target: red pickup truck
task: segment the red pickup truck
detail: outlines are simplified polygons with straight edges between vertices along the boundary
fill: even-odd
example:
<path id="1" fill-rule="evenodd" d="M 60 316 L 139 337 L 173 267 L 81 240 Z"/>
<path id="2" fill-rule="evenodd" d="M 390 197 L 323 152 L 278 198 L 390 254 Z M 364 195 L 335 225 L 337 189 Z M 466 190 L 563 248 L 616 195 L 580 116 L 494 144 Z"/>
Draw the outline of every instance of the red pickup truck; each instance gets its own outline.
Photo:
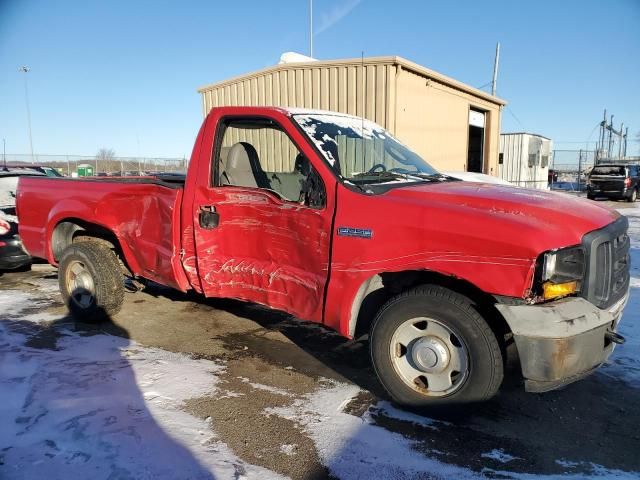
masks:
<path id="1" fill-rule="evenodd" d="M 183 291 L 192 289 L 208 297 L 228 297 L 262 304 L 329 327 L 352 339 L 368 333 L 372 361 L 381 383 L 396 401 L 411 406 L 482 401 L 494 395 L 502 383 L 506 348 L 515 342 L 527 391 L 551 390 L 585 376 L 607 359 L 615 344 L 625 341 L 616 330 L 629 290 L 629 243 L 626 217 L 595 203 L 565 195 L 504 186 L 463 182 L 442 174 L 376 124 L 338 113 L 268 107 L 225 107 L 211 110 L 197 137 L 186 176 L 75 179 L 21 178 L 17 202 L 21 238 L 29 253 L 59 267 L 59 287 L 72 313 L 83 320 L 99 320 L 118 313 L 124 299 L 123 275 L 149 280 Z"/>

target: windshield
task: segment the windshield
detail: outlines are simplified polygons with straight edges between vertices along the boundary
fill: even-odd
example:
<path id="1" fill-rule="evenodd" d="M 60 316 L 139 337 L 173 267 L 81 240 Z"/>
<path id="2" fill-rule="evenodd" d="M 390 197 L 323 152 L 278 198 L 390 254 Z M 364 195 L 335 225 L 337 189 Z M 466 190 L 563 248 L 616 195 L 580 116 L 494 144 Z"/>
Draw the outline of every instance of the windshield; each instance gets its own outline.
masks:
<path id="1" fill-rule="evenodd" d="M 590 174 L 595 175 L 612 175 L 625 176 L 626 174 L 624 166 L 595 166 Z"/>
<path id="2" fill-rule="evenodd" d="M 62 177 L 62 175 L 57 170 L 52 167 L 44 166 L 46 167 L 42 167 L 42 169 L 47 176 L 52 177 Z"/>
<path id="3" fill-rule="evenodd" d="M 293 114 L 293 118 L 318 148 L 335 171 L 344 178 L 356 184 L 363 184 L 398 182 L 421 182 L 435 179 L 440 180 L 449 179 L 444 175 L 440 174 L 423 159 L 391 136 L 391 134 L 375 123 L 355 117 L 333 114 L 313 113 Z"/>

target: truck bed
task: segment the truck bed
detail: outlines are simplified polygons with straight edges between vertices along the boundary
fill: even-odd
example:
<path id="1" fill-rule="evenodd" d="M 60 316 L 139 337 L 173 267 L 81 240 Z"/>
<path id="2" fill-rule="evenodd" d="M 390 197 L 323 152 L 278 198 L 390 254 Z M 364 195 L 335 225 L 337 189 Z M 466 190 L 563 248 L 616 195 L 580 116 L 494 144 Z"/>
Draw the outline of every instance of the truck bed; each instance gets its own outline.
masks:
<path id="1" fill-rule="evenodd" d="M 76 179 L 43 177 L 39 178 L 21 178 L 18 188 L 17 208 L 20 221 L 20 234 L 26 248 L 32 256 L 43 258 L 56 265 L 58 260 L 55 250 L 57 226 L 66 221 L 101 227 L 115 235 L 132 273 L 180 290 L 188 289 L 188 285 L 179 257 L 180 244 L 180 210 L 185 176 L 161 176 L 157 177 L 117 177 Z"/>

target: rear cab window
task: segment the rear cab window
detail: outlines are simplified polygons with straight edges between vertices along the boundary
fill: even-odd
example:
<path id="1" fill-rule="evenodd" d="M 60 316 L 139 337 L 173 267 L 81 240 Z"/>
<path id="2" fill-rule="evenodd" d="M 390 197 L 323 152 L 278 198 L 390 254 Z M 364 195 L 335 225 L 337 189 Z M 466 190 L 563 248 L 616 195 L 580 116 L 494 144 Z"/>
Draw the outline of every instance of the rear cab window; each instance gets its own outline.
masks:
<path id="1" fill-rule="evenodd" d="M 617 176 L 626 176 L 626 168 L 623 166 L 597 166 L 592 169 L 591 175 L 596 175 Z"/>

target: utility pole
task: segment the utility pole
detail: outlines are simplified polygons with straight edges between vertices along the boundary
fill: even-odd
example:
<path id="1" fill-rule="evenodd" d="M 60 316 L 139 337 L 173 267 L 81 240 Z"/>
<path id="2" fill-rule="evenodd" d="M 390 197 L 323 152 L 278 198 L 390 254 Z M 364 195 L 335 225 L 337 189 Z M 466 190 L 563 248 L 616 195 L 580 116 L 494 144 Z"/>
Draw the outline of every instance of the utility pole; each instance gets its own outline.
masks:
<path id="1" fill-rule="evenodd" d="M 24 81 L 25 97 L 27 113 L 28 127 L 29 140 L 32 163 L 34 163 L 34 154 L 32 138 L 31 118 L 30 111 L 28 92 L 28 87 L 27 74 L 31 69 L 27 66 L 22 66 L 18 71 L 24 73 Z"/>
<path id="2" fill-rule="evenodd" d="M 618 160 L 622 159 L 621 158 L 622 148 L 623 133 L 624 127 L 624 123 L 621 123 L 619 139 L 618 150 Z"/>
<path id="3" fill-rule="evenodd" d="M 627 153 L 627 143 L 628 131 L 628 127 L 627 127 L 624 134 L 624 142 L 623 153 L 623 157 L 625 157 L 626 159 Z"/>
<path id="4" fill-rule="evenodd" d="M 4 138 L 3 139 L 3 155 L 4 169 L 7 170 L 6 153 L 6 142 Z"/>
<path id="5" fill-rule="evenodd" d="M 612 145 L 613 137 L 613 131 L 612 133 L 613 127 L 613 121 L 614 115 L 610 115 L 610 122 L 608 128 L 609 135 L 608 136 L 608 142 L 607 155 L 609 159 L 612 155 L 612 151 L 613 143 Z"/>
<path id="6" fill-rule="evenodd" d="M 313 0 L 309 0 L 309 45 L 310 51 L 309 56 L 313 58 Z"/>
<path id="7" fill-rule="evenodd" d="M 497 42 L 495 56 L 493 73 L 492 88 L 492 95 L 494 96 L 496 95 L 497 83 L 497 79 L 499 63 L 500 48 L 500 44 L 501 43 Z"/>
<path id="8" fill-rule="evenodd" d="M 578 165 L 577 184 L 577 191 L 580 192 L 581 179 L 582 163 L 582 158 L 583 160 L 582 153 L 582 149 L 580 149 L 579 154 Z"/>
<path id="9" fill-rule="evenodd" d="M 595 163 L 597 164 L 600 159 L 602 158 L 604 150 L 604 144 L 606 132 L 606 117 L 607 119 L 606 108 L 604 111 L 603 120 L 600 124 L 600 129 L 598 145 L 596 150 L 596 154 Z"/>

